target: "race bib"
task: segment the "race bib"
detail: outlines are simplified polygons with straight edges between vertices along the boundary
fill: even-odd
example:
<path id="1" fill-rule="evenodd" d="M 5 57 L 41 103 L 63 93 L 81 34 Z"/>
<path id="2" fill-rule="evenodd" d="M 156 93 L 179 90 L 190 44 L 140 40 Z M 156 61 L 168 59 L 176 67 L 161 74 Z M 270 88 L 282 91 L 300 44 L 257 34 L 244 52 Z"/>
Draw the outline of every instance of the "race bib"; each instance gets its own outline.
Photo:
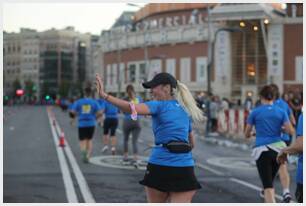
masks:
<path id="1" fill-rule="evenodd" d="M 82 105 L 82 112 L 83 114 L 87 114 L 90 113 L 91 109 L 91 105 Z"/>

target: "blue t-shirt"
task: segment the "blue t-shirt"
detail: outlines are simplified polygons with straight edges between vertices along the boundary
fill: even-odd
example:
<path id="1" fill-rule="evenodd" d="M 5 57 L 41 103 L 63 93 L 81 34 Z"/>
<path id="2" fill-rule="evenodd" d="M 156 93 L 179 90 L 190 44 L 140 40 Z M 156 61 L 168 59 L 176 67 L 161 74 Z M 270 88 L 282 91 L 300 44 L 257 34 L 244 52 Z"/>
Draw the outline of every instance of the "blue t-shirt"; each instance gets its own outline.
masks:
<path id="1" fill-rule="evenodd" d="M 248 118 L 247 123 L 251 125 L 255 125 L 256 133 L 256 139 L 255 144 L 256 148 L 258 146 L 267 145 L 281 140 L 281 128 L 285 123 L 289 123 L 288 115 L 281 109 L 278 107 L 274 105 L 262 105 L 257 107 L 250 113 L 250 114 Z"/>
<path id="2" fill-rule="evenodd" d="M 75 103 L 70 103 L 68 106 L 68 110 L 72 110 L 73 108 L 73 104 Z"/>
<path id="3" fill-rule="evenodd" d="M 71 110 L 77 112 L 78 116 L 78 127 L 89 127 L 96 126 L 96 114 L 100 109 L 100 107 L 98 103 L 94 99 L 88 98 L 83 98 L 81 99 L 76 101 L 73 105 Z"/>
<path id="4" fill-rule="evenodd" d="M 104 110 L 105 108 L 105 102 L 107 102 L 103 99 L 98 99 L 97 101 L 101 109 Z"/>
<path id="5" fill-rule="evenodd" d="M 284 110 L 288 116 L 289 118 L 292 113 L 292 111 L 290 107 L 289 106 L 286 101 L 285 102 L 282 98 L 278 98 L 280 99 L 275 100 L 273 104 Z M 285 133 L 282 133 L 281 138 L 282 140 L 286 141 L 290 141 L 290 137 L 289 134 Z"/>
<path id="6" fill-rule="evenodd" d="M 296 178 L 296 182 L 300 184 L 303 184 L 303 153 L 299 154 L 298 164 Z M 297 138 L 303 138 L 303 114 L 300 114 L 298 121 L 297 128 L 296 134 L 297 132 Z"/>
<path id="7" fill-rule="evenodd" d="M 150 113 L 152 116 L 152 127 L 156 145 L 153 149 L 151 155 L 149 159 L 149 163 L 166 166 L 174 166 L 179 167 L 194 166 L 194 162 L 191 152 L 187 153 L 171 153 L 165 148 L 159 145 L 167 143 L 174 140 L 179 141 L 189 142 L 188 136 L 192 129 L 192 125 L 191 120 L 187 113 L 178 102 L 177 100 L 167 100 L 165 101 L 151 101 L 145 102 L 149 109 Z"/>
<path id="8" fill-rule="evenodd" d="M 139 104 L 143 102 L 142 98 L 138 96 L 133 100 L 130 102 L 133 102 L 135 104 Z M 131 114 L 129 113 L 124 113 L 124 119 L 127 120 L 133 120 L 131 118 Z M 138 115 L 137 118 L 141 118 L 141 115 Z M 124 99 L 127 101 L 129 101 L 129 98 Z"/>
<path id="9" fill-rule="evenodd" d="M 105 118 L 116 118 L 117 120 L 119 111 L 118 107 L 115 106 L 109 102 L 105 101 L 104 108 Z"/>

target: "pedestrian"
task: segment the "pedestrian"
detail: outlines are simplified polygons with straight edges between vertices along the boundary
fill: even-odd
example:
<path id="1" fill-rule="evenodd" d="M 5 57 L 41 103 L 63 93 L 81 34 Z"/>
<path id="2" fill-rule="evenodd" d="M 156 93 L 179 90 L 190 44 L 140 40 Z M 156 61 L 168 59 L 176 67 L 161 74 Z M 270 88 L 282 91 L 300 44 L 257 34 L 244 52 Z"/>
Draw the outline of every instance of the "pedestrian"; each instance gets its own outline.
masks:
<path id="1" fill-rule="evenodd" d="M 131 114 L 131 119 L 136 119 L 138 115 L 152 115 L 152 124 L 155 141 L 155 145 L 152 150 L 150 157 L 148 161 L 147 170 L 143 179 L 139 184 L 144 184 L 148 202 L 191 202 L 192 198 L 196 192 L 196 190 L 201 188 L 194 174 L 194 162 L 191 151 L 195 144 L 192 132 L 192 121 L 200 122 L 203 117 L 201 110 L 197 106 L 195 101 L 187 87 L 168 73 L 163 72 L 154 76 L 152 80 L 142 84 L 145 89 L 150 89 L 154 100 L 135 105 L 130 102 L 116 98 L 106 93 L 103 88 L 103 83 L 98 73 L 96 76 L 97 89 L 101 97 L 117 106 L 123 111 Z"/>
<path id="2" fill-rule="evenodd" d="M 75 100 L 74 98 L 70 98 L 68 106 L 68 112 L 70 120 L 70 125 L 73 126 L 75 125 L 75 120 L 74 116 L 75 117 L 72 110 L 73 109 L 73 105 L 75 101 Z"/>
<path id="3" fill-rule="evenodd" d="M 130 134 L 132 134 L 132 138 L 133 158 L 133 163 L 136 168 L 137 168 L 139 163 L 138 156 L 138 148 L 137 144 L 140 132 L 141 132 L 140 118 L 138 116 L 137 120 L 133 120 L 130 115 L 129 113 L 124 113 L 123 125 L 124 147 L 123 163 L 126 164 L 129 162 L 128 155 L 128 143 Z M 138 96 L 137 97 L 134 88 L 130 83 L 128 86 L 127 84 L 126 90 L 128 97 L 124 98 L 125 100 L 134 104 L 138 104 L 142 103 L 142 99 Z"/>
<path id="4" fill-rule="evenodd" d="M 91 88 L 87 87 L 86 89 L 85 87 L 84 93 L 85 97 L 76 101 L 73 105 L 71 110 L 70 111 L 73 116 L 78 116 L 78 128 L 80 144 L 81 154 L 82 152 L 82 158 L 84 163 L 88 163 L 92 152 L 92 140 L 96 124 L 96 119 L 100 117 L 102 114 L 102 112 L 98 104 L 94 99 L 90 98 L 91 94 Z"/>
<path id="5" fill-rule="evenodd" d="M 283 199 L 282 202 L 287 203 L 291 202 L 292 197 L 290 191 L 290 175 L 289 175 L 287 163 L 285 163 L 280 165 L 279 172 L 280 181 L 283 189 L 283 193 L 282 195 Z M 293 113 L 289 106 L 284 99 L 281 98 L 280 95 L 278 87 L 276 84 L 269 84 L 272 88 L 274 93 L 273 104 L 283 110 L 288 116 L 290 120 L 292 125 L 295 125 L 296 123 Z M 287 147 L 291 144 L 292 138 L 288 133 L 282 132 L 281 136 L 281 140 L 285 142 Z"/>
<path id="6" fill-rule="evenodd" d="M 287 155 L 298 154 L 299 154 L 298 164 L 297 168 L 296 179 L 297 186 L 296 187 L 296 191 L 295 193 L 296 199 L 299 203 L 303 203 L 303 114 L 301 114 L 298 121 L 297 128 L 297 138 L 295 142 L 291 145 L 281 150 L 281 151 L 278 155 L 277 159 L 279 163 L 284 164 L 287 159 Z"/>
<path id="7" fill-rule="evenodd" d="M 287 133 L 294 134 L 294 130 L 290 122 L 287 114 L 281 109 L 277 106 L 273 104 L 274 91 L 272 87 L 268 85 L 265 85 L 260 92 L 261 106 L 257 107 L 253 109 L 248 118 L 245 133 L 246 138 L 250 138 L 251 136 L 252 127 L 255 126 L 256 131 L 256 135 L 255 146 L 253 150 L 252 155 L 256 163 L 257 168 L 264 190 L 264 196 L 265 202 L 275 202 L 275 194 L 273 186 L 273 182 L 279 168 L 276 158 L 278 153 L 282 148 L 286 147 L 286 145 L 281 139 L 282 126 Z"/>
<path id="8" fill-rule="evenodd" d="M 218 121 L 217 123 L 218 113 L 220 108 L 217 99 L 218 101 L 218 97 L 217 96 L 213 96 L 212 98 L 212 102 L 210 104 L 210 118 L 211 124 L 210 122 L 211 128 L 211 130 L 210 131 L 214 133 L 218 130 L 217 129 Z"/>
<path id="9" fill-rule="evenodd" d="M 116 134 L 116 130 L 118 126 L 118 115 L 119 111 L 118 107 L 107 101 L 105 101 L 104 106 L 104 112 L 105 118 L 103 124 L 103 129 L 104 127 L 103 134 L 103 142 L 104 146 L 101 151 L 101 152 L 105 153 L 108 149 L 110 140 L 111 140 L 111 151 L 112 155 L 115 155 L 116 153 L 116 147 L 117 141 Z"/>

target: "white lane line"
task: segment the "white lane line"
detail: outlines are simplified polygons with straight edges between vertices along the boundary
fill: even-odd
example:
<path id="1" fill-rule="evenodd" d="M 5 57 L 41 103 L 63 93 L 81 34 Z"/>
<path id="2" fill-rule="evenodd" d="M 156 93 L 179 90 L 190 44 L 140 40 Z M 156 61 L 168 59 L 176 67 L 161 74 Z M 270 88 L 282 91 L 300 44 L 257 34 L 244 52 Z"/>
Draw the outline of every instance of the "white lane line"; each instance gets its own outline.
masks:
<path id="1" fill-rule="evenodd" d="M 211 168 L 200 163 L 196 163 L 196 166 L 202 169 L 208 170 L 209 171 L 217 175 L 224 176 L 225 174 L 212 168 Z"/>
<path id="2" fill-rule="evenodd" d="M 255 190 L 259 192 L 263 189 L 262 188 L 258 186 L 252 184 L 245 181 L 234 178 L 230 178 L 230 181 L 232 181 L 245 186 Z M 279 195 L 275 194 L 276 199 L 281 200 L 282 200 L 282 197 Z"/>
<path id="3" fill-rule="evenodd" d="M 79 186 L 84 199 L 85 203 L 95 203 L 95 200 L 93 196 L 81 170 L 74 156 L 68 143 L 67 139 L 65 139 L 65 146 L 64 150 L 66 153 L 72 167 L 73 171 L 75 175 Z M 59 135 L 61 132 L 61 130 L 57 121 L 56 122 L 56 128 Z"/>
<path id="4" fill-rule="evenodd" d="M 67 164 L 66 159 L 65 159 L 63 150 L 59 147 L 58 146 L 58 138 L 55 130 L 52 124 L 51 117 L 50 119 L 50 114 L 47 109 L 47 111 L 49 122 L 51 129 L 54 142 L 56 148 L 57 154 L 59 160 L 61 172 L 62 172 L 62 176 L 65 188 L 65 190 L 68 202 L 71 203 L 78 203 L 78 201 L 76 193 L 71 176 L 68 165 Z"/>

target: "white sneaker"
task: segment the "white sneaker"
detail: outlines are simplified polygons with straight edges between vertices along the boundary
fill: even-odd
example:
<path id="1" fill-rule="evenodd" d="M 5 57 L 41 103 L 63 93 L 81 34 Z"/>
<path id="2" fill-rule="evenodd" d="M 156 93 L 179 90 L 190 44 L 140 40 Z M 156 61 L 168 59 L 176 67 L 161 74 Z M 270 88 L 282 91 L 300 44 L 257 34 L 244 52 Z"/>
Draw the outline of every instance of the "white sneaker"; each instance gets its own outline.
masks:
<path id="1" fill-rule="evenodd" d="M 108 146 L 106 144 L 101 150 L 102 153 L 104 153 L 108 150 Z"/>

